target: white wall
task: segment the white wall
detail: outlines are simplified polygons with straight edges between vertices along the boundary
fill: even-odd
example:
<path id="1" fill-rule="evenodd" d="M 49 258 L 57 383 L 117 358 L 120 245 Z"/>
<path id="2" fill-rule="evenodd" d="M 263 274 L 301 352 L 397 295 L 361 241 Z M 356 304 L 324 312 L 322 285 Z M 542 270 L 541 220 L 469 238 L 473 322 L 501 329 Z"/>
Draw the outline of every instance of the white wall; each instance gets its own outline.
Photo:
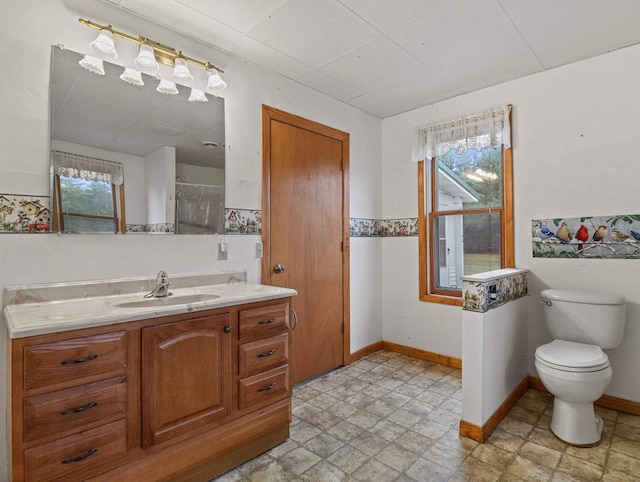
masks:
<path id="1" fill-rule="evenodd" d="M 463 360 L 462 377 L 462 420 L 481 427 L 490 419 L 528 374 L 527 357 L 527 298 L 520 298 L 483 313 L 468 311 L 462 311 L 462 356 Z"/>
<path id="2" fill-rule="evenodd" d="M 180 182 L 211 185 L 224 185 L 225 179 L 224 169 L 222 169 L 177 163 L 176 166 L 176 177 L 182 177 L 185 179 L 180 179 Z"/>
<path id="3" fill-rule="evenodd" d="M 637 260 L 550 259 L 532 258 L 531 219 L 608 215 L 639 212 L 637 139 L 640 122 L 640 91 L 637 80 L 640 75 L 640 44 L 598 57 L 458 97 L 383 120 L 382 125 L 383 214 L 385 218 L 417 216 L 417 166 L 410 161 L 415 129 L 432 121 L 443 120 L 507 103 L 513 104 L 513 140 L 516 267 L 529 268 L 529 372 L 534 375 L 533 352 L 537 346 L 550 340 L 542 315 L 538 294 L 544 287 L 602 290 L 623 294 L 628 300 L 626 335 L 622 347 L 609 351 L 614 377 L 607 393 L 625 399 L 640 401 L 640 290 L 640 266 Z M 417 243 L 415 239 L 386 239 L 383 247 L 384 339 L 455 357 L 461 356 L 461 312 L 459 308 L 418 301 Z"/>
<path id="4" fill-rule="evenodd" d="M 147 211 L 147 223 L 151 224 L 168 223 L 175 223 L 175 187 L 176 165 L 176 149 L 172 146 L 163 146 L 150 153 L 144 157 L 145 186 Z"/>
<path id="5" fill-rule="evenodd" d="M 151 24 L 98 0 L 10 0 L 4 2 L 0 25 L 0 61 L 4 67 L 0 82 L 3 99 L 0 115 L 0 145 L 3 151 L 0 163 L 0 192 L 46 196 L 49 190 L 49 87 L 50 45 L 58 44 L 85 53 L 98 32 L 80 24 L 78 18 L 87 18 L 133 34 L 142 34 L 162 43 L 175 46 L 194 57 L 206 59 L 225 68 L 225 79 L 229 86 L 225 94 L 226 145 L 226 205 L 234 208 L 261 209 L 261 105 L 266 104 L 350 133 L 350 208 L 352 217 L 380 217 L 380 121 L 338 101 L 216 50 Z M 246 268 L 250 282 L 260 282 L 260 261 L 254 257 L 257 236 L 228 236 L 229 261 L 216 261 L 216 240 L 211 236 L 140 235 L 123 236 L 97 235 L 28 235 L 0 234 L 0 289 L 8 285 L 155 275 L 160 268 L 172 273 L 197 273 Z M 352 314 L 352 352 L 380 339 L 381 322 L 380 239 L 354 243 L 351 266 Z M 0 370 L 0 411 L 5 411 L 5 371 Z M 6 451 L 0 448 L 0 467 L 6 467 Z M 4 439 L 5 419 L 0 416 L 0 439 Z M 374 309 L 358 308 L 364 301 L 370 302 Z"/>

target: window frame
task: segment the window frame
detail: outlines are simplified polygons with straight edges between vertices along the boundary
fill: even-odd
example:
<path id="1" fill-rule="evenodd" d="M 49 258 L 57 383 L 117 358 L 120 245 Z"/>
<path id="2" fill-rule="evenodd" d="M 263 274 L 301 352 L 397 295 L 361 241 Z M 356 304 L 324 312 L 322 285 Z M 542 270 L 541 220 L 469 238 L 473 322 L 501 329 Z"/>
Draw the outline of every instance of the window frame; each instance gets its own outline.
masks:
<path id="1" fill-rule="evenodd" d="M 439 211 L 428 210 L 427 195 L 429 195 L 431 206 L 437 206 L 436 175 L 437 163 L 435 158 L 430 158 L 428 170 L 425 166 L 425 161 L 418 161 L 418 214 L 419 256 L 419 297 L 420 301 L 433 302 L 461 306 L 463 301 L 461 292 L 435 288 L 435 262 L 434 251 L 437 247 L 438 240 L 434 240 L 432 235 L 434 223 L 444 215 L 454 215 L 500 213 L 501 234 L 500 238 L 501 268 L 515 267 L 514 252 L 513 188 L 513 158 L 512 147 L 506 149 L 502 145 L 502 206 L 489 208 Z"/>

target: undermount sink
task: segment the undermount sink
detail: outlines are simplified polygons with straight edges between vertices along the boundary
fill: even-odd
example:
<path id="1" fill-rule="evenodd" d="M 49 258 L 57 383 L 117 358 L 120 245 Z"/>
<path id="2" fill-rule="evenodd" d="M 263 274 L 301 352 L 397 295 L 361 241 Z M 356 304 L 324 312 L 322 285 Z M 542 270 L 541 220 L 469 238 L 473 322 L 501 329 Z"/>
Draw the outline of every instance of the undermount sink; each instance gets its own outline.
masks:
<path id="1" fill-rule="evenodd" d="M 139 300 L 124 302 L 114 305 L 123 308 L 161 307 L 210 301 L 220 297 L 214 294 L 190 294 L 188 295 L 181 295 L 153 298 L 148 298 Z"/>

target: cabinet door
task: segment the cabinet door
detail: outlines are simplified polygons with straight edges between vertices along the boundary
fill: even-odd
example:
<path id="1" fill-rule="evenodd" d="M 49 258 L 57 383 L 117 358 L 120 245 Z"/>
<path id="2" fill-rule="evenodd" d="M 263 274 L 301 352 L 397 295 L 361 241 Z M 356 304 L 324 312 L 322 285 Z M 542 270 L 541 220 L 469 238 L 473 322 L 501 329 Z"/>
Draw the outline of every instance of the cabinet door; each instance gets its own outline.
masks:
<path id="1" fill-rule="evenodd" d="M 150 327 L 142 329 L 142 405 L 143 447 L 148 447 L 219 420 L 230 413 L 232 402 L 232 340 L 236 335 L 229 313 Z"/>

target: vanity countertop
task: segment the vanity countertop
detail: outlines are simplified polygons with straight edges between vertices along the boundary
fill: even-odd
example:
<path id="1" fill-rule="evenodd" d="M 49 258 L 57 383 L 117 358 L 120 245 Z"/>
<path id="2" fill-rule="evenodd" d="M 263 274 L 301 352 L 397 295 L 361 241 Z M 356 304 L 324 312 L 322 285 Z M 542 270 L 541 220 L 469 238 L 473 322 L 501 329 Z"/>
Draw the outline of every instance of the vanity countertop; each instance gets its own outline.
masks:
<path id="1" fill-rule="evenodd" d="M 65 299 L 8 304 L 3 310 L 9 338 L 16 338 L 102 326 L 124 322 L 211 309 L 222 308 L 235 305 L 288 297 L 298 295 L 294 289 L 232 281 L 233 282 L 194 286 L 171 289 L 174 297 L 194 295 L 214 295 L 218 297 L 188 303 L 159 306 L 124 307 L 119 305 L 142 300 L 145 294 L 139 292 Z"/>

